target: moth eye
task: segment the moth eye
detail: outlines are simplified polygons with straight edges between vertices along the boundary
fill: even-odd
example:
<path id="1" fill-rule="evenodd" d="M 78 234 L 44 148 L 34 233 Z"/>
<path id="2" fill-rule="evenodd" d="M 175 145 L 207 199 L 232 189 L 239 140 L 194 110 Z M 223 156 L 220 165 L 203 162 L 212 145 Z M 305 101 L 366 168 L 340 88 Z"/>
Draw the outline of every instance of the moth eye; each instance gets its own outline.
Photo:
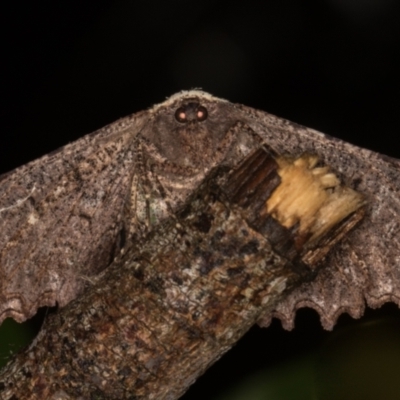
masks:
<path id="1" fill-rule="evenodd" d="M 187 122 L 187 117 L 185 109 L 185 107 L 180 107 L 176 110 L 175 115 L 175 117 L 178 122 L 183 123 Z"/>
<path id="2" fill-rule="evenodd" d="M 198 122 L 199 121 L 204 121 L 208 116 L 208 112 L 206 108 L 202 106 L 199 106 L 197 110 L 197 114 L 196 114 Z"/>

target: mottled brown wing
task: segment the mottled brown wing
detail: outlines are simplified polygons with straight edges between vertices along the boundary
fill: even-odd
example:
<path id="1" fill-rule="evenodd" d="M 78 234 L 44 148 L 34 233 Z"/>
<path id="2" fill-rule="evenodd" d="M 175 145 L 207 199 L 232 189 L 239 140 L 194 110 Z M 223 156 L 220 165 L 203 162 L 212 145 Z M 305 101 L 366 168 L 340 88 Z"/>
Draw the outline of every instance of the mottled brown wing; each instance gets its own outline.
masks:
<path id="1" fill-rule="evenodd" d="M 343 181 L 365 195 L 367 203 L 367 214 L 362 223 L 343 240 L 329 255 L 315 281 L 304 284 L 292 293 L 270 313 L 261 318 L 260 325 L 268 325 L 272 317 L 279 317 L 286 328 L 292 328 L 296 310 L 302 307 L 313 307 L 320 315 L 323 326 L 331 330 L 339 315 L 345 312 L 356 318 L 362 315 L 366 303 L 373 308 L 391 300 L 400 306 L 400 161 L 354 146 L 350 144 L 269 114 L 241 106 L 237 107 L 242 110 L 243 118 L 263 139 L 270 146 L 280 153 L 299 154 L 305 152 L 318 154 L 324 162 L 340 173 Z"/>
<path id="2" fill-rule="evenodd" d="M 0 321 L 10 315 L 20 322 L 33 314 L 38 306 L 58 304 L 63 306 L 76 297 L 86 281 L 110 264 L 120 246 L 117 242 L 125 237 L 127 242 L 136 241 L 160 222 L 172 214 L 201 183 L 210 171 L 228 159 L 234 164 L 253 148 L 253 138 L 237 139 L 238 121 L 233 104 L 199 91 L 180 92 L 151 109 L 116 122 L 72 144 L 1 177 L 0 190 Z"/>
<path id="3" fill-rule="evenodd" d="M 145 114 L 139 113 L 121 120 L 58 150 L 0 177 L 0 322 L 9 315 L 20 322 L 32 316 L 40 306 L 64 305 L 77 296 L 89 277 L 103 269 L 109 264 L 121 225 L 124 204 L 129 194 L 134 166 L 133 142 L 136 135 L 146 121 Z"/>

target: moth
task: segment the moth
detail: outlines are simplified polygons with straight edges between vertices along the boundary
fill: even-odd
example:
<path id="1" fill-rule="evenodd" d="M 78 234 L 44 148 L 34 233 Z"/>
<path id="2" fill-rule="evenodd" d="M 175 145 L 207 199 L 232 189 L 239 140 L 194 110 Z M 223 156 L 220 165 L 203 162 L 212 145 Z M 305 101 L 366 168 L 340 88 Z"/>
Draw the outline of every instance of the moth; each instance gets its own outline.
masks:
<path id="1" fill-rule="evenodd" d="M 325 328 L 331 329 L 340 313 L 346 312 L 358 318 L 366 305 L 377 307 L 390 300 L 400 305 L 399 235 L 400 195 L 399 161 L 352 145 L 261 111 L 220 99 L 201 91 L 193 90 L 178 93 L 159 105 L 119 120 L 56 151 L 0 177 L 0 321 L 10 316 L 20 322 L 32 316 L 40 306 L 65 305 L 78 296 L 91 281 L 125 251 L 129 243 L 139 243 L 146 235 L 176 212 L 211 172 L 216 167 L 234 168 L 244 158 L 262 146 L 266 146 L 277 154 L 295 155 L 312 154 L 334 171 L 346 185 L 359 191 L 365 198 L 366 215 L 358 228 L 348 234 L 325 259 L 323 267 L 313 281 L 304 283 L 290 294 L 271 312 L 260 318 L 260 325 L 267 325 L 272 317 L 279 317 L 286 328 L 292 328 L 295 311 L 304 305 L 316 309 Z"/>

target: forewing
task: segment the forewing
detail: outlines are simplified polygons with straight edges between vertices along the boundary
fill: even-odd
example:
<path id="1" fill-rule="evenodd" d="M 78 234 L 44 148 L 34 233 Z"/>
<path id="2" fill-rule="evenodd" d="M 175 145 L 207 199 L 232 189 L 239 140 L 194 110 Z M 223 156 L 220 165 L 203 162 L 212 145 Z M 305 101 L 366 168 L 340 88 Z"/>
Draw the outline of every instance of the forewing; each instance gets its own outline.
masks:
<path id="1" fill-rule="evenodd" d="M 134 168 L 134 142 L 137 134 L 146 122 L 146 113 L 139 113 L 123 119 L 58 150 L 0 177 L 0 322 L 9 315 L 20 322 L 33 315 L 39 306 L 64 305 L 77 296 L 90 276 L 105 268 L 110 262 L 122 223 L 124 205 L 129 194 Z"/>
<path id="2" fill-rule="evenodd" d="M 367 204 L 367 214 L 362 223 L 346 237 L 329 255 L 315 280 L 304 284 L 292 293 L 270 313 L 264 316 L 260 321 L 260 325 L 268 325 L 271 317 L 278 316 L 286 328 L 292 328 L 296 310 L 306 306 L 316 309 L 320 315 L 323 326 L 328 329 L 332 328 L 340 314 L 346 312 L 357 318 L 363 313 L 365 302 L 373 308 L 381 306 L 384 302 L 393 301 L 400 306 L 400 161 L 361 148 L 263 112 L 240 106 L 243 113 L 243 118 L 263 140 L 280 154 L 299 154 L 307 152 L 319 155 L 322 161 L 340 174 L 343 182 L 364 194 Z"/>

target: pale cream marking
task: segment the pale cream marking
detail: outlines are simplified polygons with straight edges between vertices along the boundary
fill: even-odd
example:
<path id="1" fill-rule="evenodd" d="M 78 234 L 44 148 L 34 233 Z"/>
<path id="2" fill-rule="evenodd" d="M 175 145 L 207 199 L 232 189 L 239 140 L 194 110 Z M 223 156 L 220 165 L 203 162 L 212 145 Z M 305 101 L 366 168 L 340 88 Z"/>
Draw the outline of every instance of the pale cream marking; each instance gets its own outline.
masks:
<path id="1" fill-rule="evenodd" d="M 36 189 L 35 186 L 34 186 L 29 194 L 25 197 L 21 199 L 18 199 L 15 204 L 12 205 L 7 207 L 1 208 L 0 209 L 0 213 L 4 211 L 5 211 L 21 206 L 32 194 L 35 190 Z"/>
<path id="2" fill-rule="evenodd" d="M 54 193 L 55 195 L 56 196 L 57 196 L 66 188 L 63 186 L 57 186 Z M 66 184 L 66 181 L 62 182 L 65 184 Z"/>
<path id="3" fill-rule="evenodd" d="M 28 223 L 31 225 L 35 225 L 39 220 L 39 219 L 35 213 L 30 213 L 28 217 Z"/>
<path id="4" fill-rule="evenodd" d="M 165 184 L 166 187 L 167 185 L 169 189 L 183 190 L 187 190 L 195 188 L 208 172 L 209 170 L 207 169 L 203 172 L 192 176 L 191 175 L 189 183 L 188 181 L 182 183 L 176 180 L 177 181 L 167 181 L 169 182 Z M 159 177 L 160 181 L 163 181 L 162 177 Z"/>
<path id="5" fill-rule="evenodd" d="M 269 287 L 273 290 L 279 293 L 282 293 L 286 288 L 287 278 L 281 277 L 276 277 L 269 285 Z"/>
<path id="6" fill-rule="evenodd" d="M 249 287 L 247 288 L 242 291 L 241 290 L 241 295 L 245 296 L 245 297 L 250 299 L 253 295 L 254 291 L 252 288 Z"/>

